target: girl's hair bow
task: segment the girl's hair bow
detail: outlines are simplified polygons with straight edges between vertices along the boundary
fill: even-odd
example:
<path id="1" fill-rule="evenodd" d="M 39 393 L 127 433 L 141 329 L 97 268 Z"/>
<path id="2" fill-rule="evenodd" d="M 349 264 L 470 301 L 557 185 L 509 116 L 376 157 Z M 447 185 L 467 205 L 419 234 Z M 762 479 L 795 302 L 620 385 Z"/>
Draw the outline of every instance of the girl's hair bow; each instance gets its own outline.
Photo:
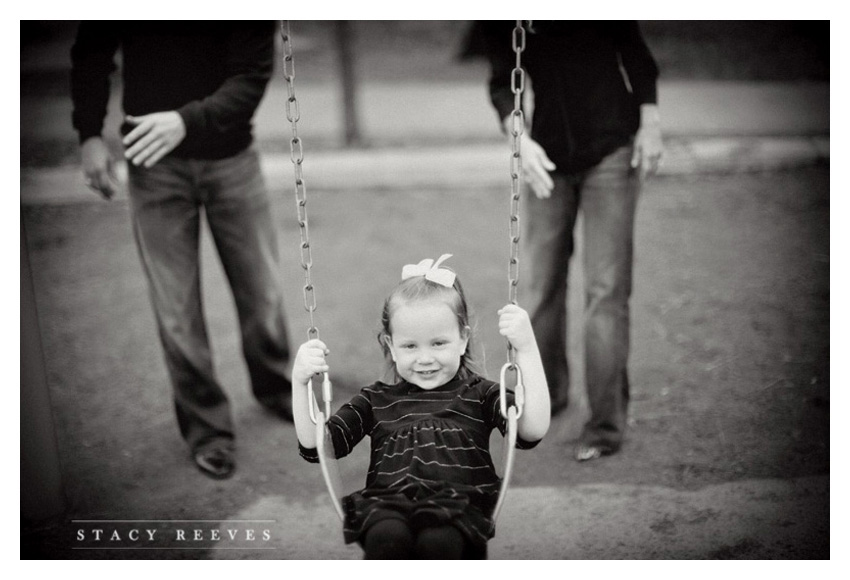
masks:
<path id="1" fill-rule="evenodd" d="M 441 263 L 452 256 L 452 254 L 444 254 L 435 262 L 431 259 L 427 259 L 423 260 L 417 264 L 409 264 L 404 266 L 402 272 L 402 281 L 414 277 L 423 276 L 428 280 L 448 288 L 452 288 L 456 277 L 455 273 L 448 269 L 439 267 Z"/>

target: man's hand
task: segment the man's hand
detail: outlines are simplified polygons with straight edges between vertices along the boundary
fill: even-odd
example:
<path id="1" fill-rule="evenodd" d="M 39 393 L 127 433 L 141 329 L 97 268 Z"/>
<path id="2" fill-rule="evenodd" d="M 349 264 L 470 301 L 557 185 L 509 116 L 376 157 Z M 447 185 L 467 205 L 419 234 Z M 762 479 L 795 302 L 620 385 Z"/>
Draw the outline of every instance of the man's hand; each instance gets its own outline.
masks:
<path id="1" fill-rule="evenodd" d="M 103 139 L 99 136 L 87 139 L 81 146 L 81 161 L 86 185 L 106 199 L 111 199 L 118 192 L 119 184 L 114 167 L 114 162 Z"/>
<path id="2" fill-rule="evenodd" d="M 659 114 L 657 106 L 652 104 L 642 104 L 641 109 L 641 117 L 640 126 L 635 138 L 631 164 L 632 168 L 639 169 L 640 178 L 645 179 L 650 175 L 657 173 L 663 153 L 663 148 Z"/>
<path id="3" fill-rule="evenodd" d="M 530 137 L 527 128 L 521 136 L 521 148 L 523 175 L 524 180 L 528 183 L 537 197 L 541 199 L 550 198 L 554 183 L 549 173 L 557 167 L 548 157 L 544 149 Z M 504 121 L 504 125 L 506 132 L 510 137 L 512 129 L 512 116 L 508 116 Z"/>
<path id="4" fill-rule="evenodd" d="M 539 144 L 524 133 L 522 137 L 521 150 L 524 179 L 531 187 L 536 196 L 540 199 L 546 199 L 550 197 L 554 186 L 554 182 L 548 172 L 553 171 L 556 167 Z"/>
<path id="5" fill-rule="evenodd" d="M 182 117 L 175 111 L 153 113 L 137 117 L 127 115 L 126 121 L 136 126 L 123 138 L 123 143 L 127 148 L 125 152 L 125 157 L 136 166 L 142 165 L 147 168 L 151 167 L 180 144 L 186 135 L 186 129 Z"/>

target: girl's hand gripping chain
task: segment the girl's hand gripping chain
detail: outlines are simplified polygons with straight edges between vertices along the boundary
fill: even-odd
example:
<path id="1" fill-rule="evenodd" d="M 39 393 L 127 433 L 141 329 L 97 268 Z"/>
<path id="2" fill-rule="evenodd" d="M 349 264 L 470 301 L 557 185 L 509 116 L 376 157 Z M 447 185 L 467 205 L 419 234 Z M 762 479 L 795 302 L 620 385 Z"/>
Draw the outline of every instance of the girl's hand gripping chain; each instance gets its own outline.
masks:
<path id="1" fill-rule="evenodd" d="M 292 378 L 293 384 L 306 387 L 314 375 L 330 371 L 326 361 L 325 358 L 329 353 L 327 346 L 319 339 L 313 339 L 300 346 L 295 358 L 292 374 Z"/>
<path id="2" fill-rule="evenodd" d="M 538 347 L 528 313 L 517 305 L 509 304 L 498 311 L 500 334 L 508 339 L 516 352 L 516 364 L 521 368 L 525 390 L 525 403 L 522 414 L 518 421 L 518 431 L 520 436 L 527 441 L 534 441 L 542 439 L 548 431 L 551 413 L 548 387 Z"/>
<path id="3" fill-rule="evenodd" d="M 298 439 L 305 448 L 316 448 L 315 428 L 310 416 L 310 407 L 313 395 L 309 389 L 310 380 L 316 375 L 328 372 L 329 368 L 325 358 L 330 353 L 327 347 L 320 339 L 312 339 L 300 346 L 293 365 L 292 376 L 293 411 Z"/>
<path id="4" fill-rule="evenodd" d="M 507 338 L 518 354 L 523 351 L 536 350 L 537 346 L 528 314 L 525 310 L 514 304 L 509 304 L 498 311 L 499 317 L 499 328 L 500 334 Z"/>

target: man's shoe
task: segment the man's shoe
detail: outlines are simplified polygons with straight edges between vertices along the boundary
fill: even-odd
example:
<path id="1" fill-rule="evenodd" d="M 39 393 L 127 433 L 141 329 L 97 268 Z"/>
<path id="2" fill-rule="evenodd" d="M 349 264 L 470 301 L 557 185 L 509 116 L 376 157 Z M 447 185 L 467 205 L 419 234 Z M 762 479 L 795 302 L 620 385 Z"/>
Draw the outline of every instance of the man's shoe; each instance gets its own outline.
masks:
<path id="1" fill-rule="evenodd" d="M 281 419 L 290 423 L 294 422 L 292 407 L 291 394 L 287 394 L 285 395 L 277 395 L 259 398 L 258 399 L 259 403 L 270 412 L 276 415 Z"/>
<path id="2" fill-rule="evenodd" d="M 223 447 L 210 447 L 193 452 L 193 458 L 198 468 L 206 475 L 214 479 L 227 479 L 233 475 L 236 466 L 232 451 Z"/>

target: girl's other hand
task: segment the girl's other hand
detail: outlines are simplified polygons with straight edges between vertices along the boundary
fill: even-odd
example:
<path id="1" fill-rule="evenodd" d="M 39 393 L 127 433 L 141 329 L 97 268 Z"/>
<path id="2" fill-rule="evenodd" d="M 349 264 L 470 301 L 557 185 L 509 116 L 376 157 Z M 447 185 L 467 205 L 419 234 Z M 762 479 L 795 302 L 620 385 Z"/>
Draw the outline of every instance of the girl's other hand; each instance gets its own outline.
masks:
<path id="1" fill-rule="evenodd" d="M 509 304 L 498 311 L 499 319 L 499 332 L 509 340 L 514 349 L 518 351 L 524 351 L 536 347 L 536 342 L 528 313 L 519 306 L 513 304 Z"/>
<path id="2" fill-rule="evenodd" d="M 320 339 L 313 339 L 300 346 L 295 358 L 292 374 L 292 379 L 293 383 L 303 386 L 307 384 L 314 375 L 330 371 L 325 358 L 329 353 L 329 349 Z"/>

